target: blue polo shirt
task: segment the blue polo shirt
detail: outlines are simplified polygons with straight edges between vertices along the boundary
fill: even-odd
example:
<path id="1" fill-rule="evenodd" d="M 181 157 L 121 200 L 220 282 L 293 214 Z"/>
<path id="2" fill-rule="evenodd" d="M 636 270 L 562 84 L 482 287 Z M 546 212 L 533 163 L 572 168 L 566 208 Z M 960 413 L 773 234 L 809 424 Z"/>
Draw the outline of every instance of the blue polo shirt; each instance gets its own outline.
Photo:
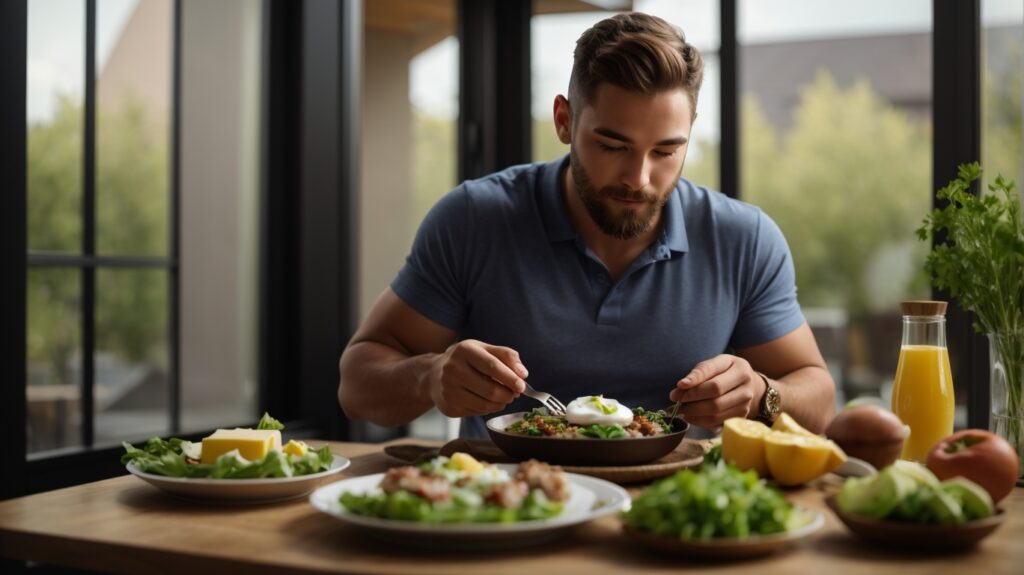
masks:
<path id="1" fill-rule="evenodd" d="M 670 404 L 668 394 L 696 363 L 732 349 L 762 344 L 791 332 L 805 322 L 797 300 L 792 257 L 780 229 L 761 209 L 680 179 L 665 206 L 661 236 L 616 281 L 572 226 L 559 189 L 569 156 L 558 161 L 518 166 L 458 186 L 434 206 L 419 227 L 411 252 L 390 288 L 405 302 L 432 321 L 456 331 L 461 339 L 475 339 L 516 349 L 530 373 L 528 380 L 536 389 L 551 392 L 566 403 L 579 396 L 603 394 L 632 407 L 662 408 Z M 482 418 L 464 418 L 461 435 L 486 436 Z M 538 405 L 523 395 L 505 411 L 523 411 Z"/>

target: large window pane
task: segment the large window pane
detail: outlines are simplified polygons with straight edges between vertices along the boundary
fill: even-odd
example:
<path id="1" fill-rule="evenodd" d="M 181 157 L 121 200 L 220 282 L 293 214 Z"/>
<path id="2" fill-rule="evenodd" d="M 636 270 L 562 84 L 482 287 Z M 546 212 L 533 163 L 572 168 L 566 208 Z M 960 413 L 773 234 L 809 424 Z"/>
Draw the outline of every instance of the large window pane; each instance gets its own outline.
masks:
<path id="1" fill-rule="evenodd" d="M 182 430 L 187 432 L 251 422 L 257 415 L 258 261 L 259 142 L 261 11 L 261 0 L 231 0 L 212 2 L 189 0 L 183 3 L 181 117 L 180 325 Z"/>
<path id="2" fill-rule="evenodd" d="M 458 79 L 460 45 L 455 35 L 456 0 L 438 0 L 413 3 L 402 0 L 370 0 L 365 2 L 364 79 L 362 106 L 362 183 L 360 197 L 360 218 L 365 224 L 360 231 L 360 311 L 363 318 L 377 297 L 396 275 L 408 253 L 414 233 L 427 210 L 456 184 L 457 157 Z M 411 435 L 443 438 L 447 432 L 447 422 L 439 412 L 433 411 L 411 425 Z M 368 424 L 365 433 L 371 439 L 386 432 Z"/>
<path id="3" fill-rule="evenodd" d="M 741 149 L 742 198 L 761 206 L 780 226 L 788 239 L 795 262 L 800 301 L 838 385 L 838 401 L 862 395 L 878 396 L 888 403 L 900 345 L 901 323 L 898 303 L 904 299 L 929 298 L 930 290 L 922 265 L 929 246 L 917 240 L 914 231 L 931 207 L 931 2 L 925 0 L 898 2 L 875 0 L 852 3 L 823 3 L 810 0 L 748 0 L 740 3 L 741 79 L 742 106 Z M 958 414 L 965 416 L 961 396 Z"/>
<path id="4" fill-rule="evenodd" d="M 83 113 L 82 104 L 84 69 L 84 3 L 80 0 L 34 0 L 28 4 L 27 89 L 27 121 L 28 249 L 44 251 L 79 251 L 81 247 L 81 230 Z"/>
<path id="5" fill-rule="evenodd" d="M 80 313 L 81 291 L 81 271 L 74 269 L 29 269 L 27 277 L 27 427 L 27 449 L 28 453 L 81 445 L 81 317 Z"/>
<path id="6" fill-rule="evenodd" d="M 424 216 L 438 199 L 453 188 L 457 182 L 457 150 L 459 41 L 454 35 L 448 37 L 415 55 L 409 63 L 409 97 L 412 113 L 413 208 L 409 218 L 409 233 L 414 234 Z"/>
<path id="7" fill-rule="evenodd" d="M 985 187 L 999 174 L 1018 183 L 1018 190 L 1024 183 L 1021 163 L 1022 109 L 1021 75 L 1022 67 L 1022 45 L 1024 41 L 1024 4 L 1015 0 L 985 0 L 982 4 L 982 119 L 982 163 Z"/>
<path id="8" fill-rule="evenodd" d="M 532 148 L 534 161 L 550 161 L 566 155 L 570 149 L 557 138 L 552 116 L 554 99 L 558 94 L 567 95 L 576 40 L 589 27 L 612 14 L 608 12 L 580 12 L 568 13 L 548 12 L 544 2 L 534 1 L 534 14 L 531 21 L 531 81 L 532 85 L 531 108 L 533 120 Z"/>
<path id="9" fill-rule="evenodd" d="M 697 118 L 693 125 L 683 176 L 696 184 L 715 189 L 719 188 L 719 154 L 721 130 L 720 109 L 720 62 L 718 53 L 720 46 L 720 3 L 716 0 L 639 0 L 634 3 L 634 9 L 660 17 L 682 29 L 688 42 L 693 43 L 702 54 L 705 66 L 704 77 L 697 105 Z"/>
<path id="10" fill-rule="evenodd" d="M 533 127 L 533 160 L 549 161 L 565 155 L 569 150 L 556 136 L 552 116 L 553 101 L 556 95 L 567 93 L 576 40 L 588 27 L 610 16 L 614 12 L 563 12 L 565 4 L 543 0 L 535 0 L 531 31 L 532 103 Z M 694 125 L 683 175 L 695 183 L 713 188 L 718 186 L 718 154 L 720 134 L 719 97 L 719 62 L 717 54 L 720 42 L 718 2 L 711 0 L 638 0 L 632 3 L 635 10 L 658 16 L 681 28 L 689 41 L 700 50 L 705 61 L 705 76 L 697 106 L 698 118 Z"/>
<path id="11" fill-rule="evenodd" d="M 96 272 L 96 337 L 94 397 L 95 415 L 95 445 L 117 444 L 124 439 L 134 439 L 167 434 L 169 430 L 168 347 L 167 331 L 168 307 L 168 273 L 163 270 L 101 269 Z"/>
<path id="12" fill-rule="evenodd" d="M 96 247 L 100 254 L 163 256 L 168 254 L 168 175 L 173 15 L 171 0 L 101 0 L 97 5 L 97 133 L 96 200 L 97 226 Z"/>

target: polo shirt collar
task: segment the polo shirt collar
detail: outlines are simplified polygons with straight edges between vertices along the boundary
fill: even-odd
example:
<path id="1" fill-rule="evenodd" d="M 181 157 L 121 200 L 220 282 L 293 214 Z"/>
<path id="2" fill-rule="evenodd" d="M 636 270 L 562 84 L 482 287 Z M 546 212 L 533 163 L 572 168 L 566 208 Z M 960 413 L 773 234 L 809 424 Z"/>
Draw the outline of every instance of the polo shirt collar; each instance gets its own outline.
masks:
<path id="1" fill-rule="evenodd" d="M 542 209 L 541 214 L 548 237 L 551 242 L 575 240 L 578 236 L 572 225 L 561 195 L 562 176 L 569 163 L 568 153 L 562 159 L 550 162 L 545 165 L 541 182 L 540 199 Z M 680 186 L 677 184 L 663 210 L 663 228 L 661 236 L 656 243 L 663 245 L 676 252 L 688 252 L 688 244 L 682 203 Z"/>
<path id="2" fill-rule="evenodd" d="M 562 176 L 569 163 L 569 156 L 567 153 L 562 159 L 550 162 L 545 165 L 541 183 L 540 198 L 541 208 L 541 214 L 548 237 L 551 242 L 558 242 L 574 240 L 578 235 L 572 226 L 564 203 L 562 199 Z"/>
<path id="3" fill-rule="evenodd" d="M 671 251 L 683 253 L 688 252 L 688 241 L 685 224 L 682 201 L 682 183 L 678 183 L 671 193 L 663 211 L 663 225 L 661 237 L 659 242 L 668 247 Z"/>

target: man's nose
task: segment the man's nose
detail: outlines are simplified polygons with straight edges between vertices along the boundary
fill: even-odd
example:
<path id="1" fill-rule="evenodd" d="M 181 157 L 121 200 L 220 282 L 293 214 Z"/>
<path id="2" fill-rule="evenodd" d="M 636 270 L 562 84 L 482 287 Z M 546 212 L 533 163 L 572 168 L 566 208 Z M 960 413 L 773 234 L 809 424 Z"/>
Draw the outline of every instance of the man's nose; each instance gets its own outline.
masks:
<path id="1" fill-rule="evenodd" d="M 620 180 L 621 184 L 632 191 L 641 190 L 647 187 L 650 181 L 650 165 L 645 154 L 632 154 L 628 160 Z"/>

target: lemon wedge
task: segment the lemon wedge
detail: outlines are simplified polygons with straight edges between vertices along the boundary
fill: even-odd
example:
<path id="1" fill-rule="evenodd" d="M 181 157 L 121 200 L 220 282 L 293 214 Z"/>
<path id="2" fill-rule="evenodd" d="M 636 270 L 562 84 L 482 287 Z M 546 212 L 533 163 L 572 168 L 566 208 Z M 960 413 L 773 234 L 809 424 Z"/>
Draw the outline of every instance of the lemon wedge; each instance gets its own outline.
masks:
<path id="1" fill-rule="evenodd" d="M 806 435 L 788 432 L 772 431 L 764 437 L 765 457 L 769 472 L 780 485 L 787 486 L 801 485 L 819 477 L 841 465 L 846 459 L 845 453 L 832 441 L 812 434 Z"/>
<path id="2" fill-rule="evenodd" d="M 723 425 L 722 438 L 722 459 L 733 464 L 742 471 L 753 469 L 762 477 L 767 476 L 768 470 L 766 461 L 765 436 L 771 432 L 770 428 L 758 421 L 736 417 L 725 420 Z"/>
<path id="3" fill-rule="evenodd" d="M 806 429 L 799 424 L 787 413 L 783 412 L 778 417 L 773 424 L 771 428 L 774 431 L 782 431 L 807 436 L 817 436 Z"/>

